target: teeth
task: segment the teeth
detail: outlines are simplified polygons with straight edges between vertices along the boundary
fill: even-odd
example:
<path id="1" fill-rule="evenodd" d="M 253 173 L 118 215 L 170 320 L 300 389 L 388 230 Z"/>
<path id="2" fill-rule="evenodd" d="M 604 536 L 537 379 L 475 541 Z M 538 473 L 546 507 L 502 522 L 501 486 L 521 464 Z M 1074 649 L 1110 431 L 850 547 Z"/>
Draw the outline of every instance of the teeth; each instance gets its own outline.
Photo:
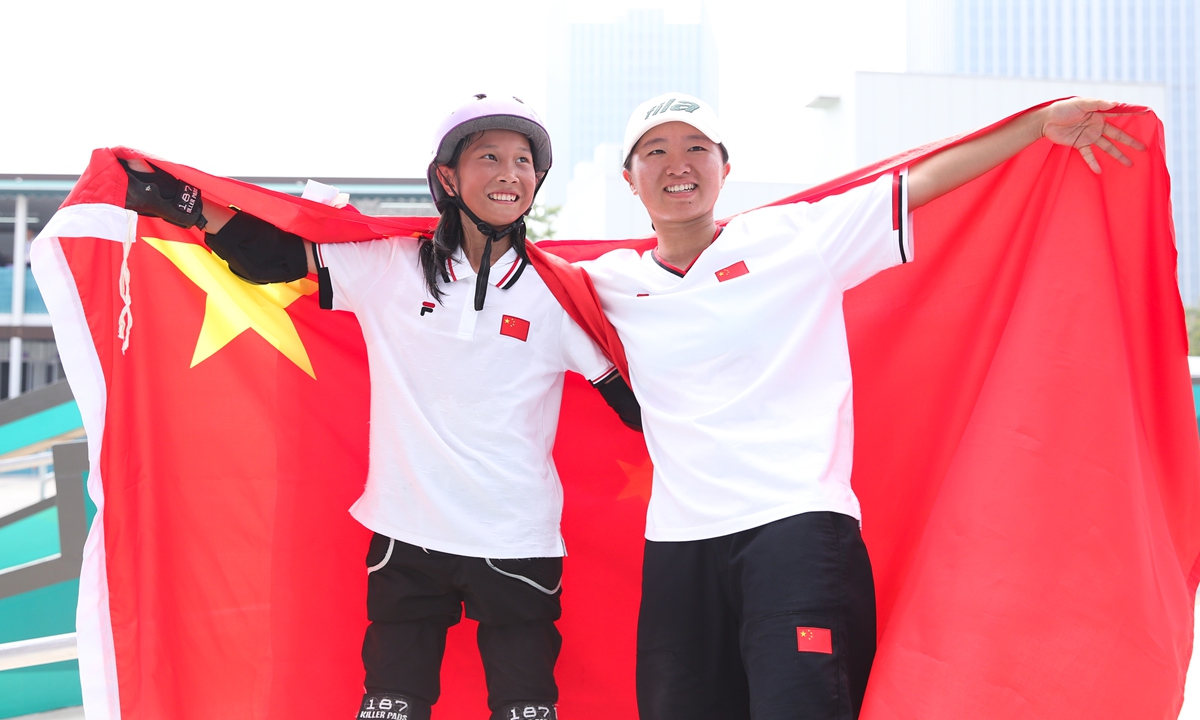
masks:
<path id="1" fill-rule="evenodd" d="M 515 202 L 517 199 L 517 195 L 509 193 L 492 193 L 487 196 L 491 199 L 499 201 Z"/>
<path id="2" fill-rule="evenodd" d="M 667 192 L 671 193 L 692 191 L 696 189 L 697 185 L 693 183 L 689 183 L 685 184 L 679 184 L 666 187 Z"/>

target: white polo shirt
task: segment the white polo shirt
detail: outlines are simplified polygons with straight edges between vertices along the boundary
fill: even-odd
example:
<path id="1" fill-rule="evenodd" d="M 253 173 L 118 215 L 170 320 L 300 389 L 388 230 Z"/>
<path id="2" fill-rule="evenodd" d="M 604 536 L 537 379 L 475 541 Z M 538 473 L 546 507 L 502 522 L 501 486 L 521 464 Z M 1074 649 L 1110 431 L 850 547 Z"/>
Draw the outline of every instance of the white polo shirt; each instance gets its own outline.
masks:
<path id="1" fill-rule="evenodd" d="M 414 545 L 465 556 L 499 558 L 547 557 L 565 555 L 559 528 L 563 493 L 551 455 L 557 427 L 564 373 L 571 369 L 594 381 L 606 375 L 613 367 L 590 338 L 568 317 L 534 270 L 511 249 L 491 267 L 489 291 L 482 312 L 473 309 L 476 274 L 460 252 L 447 265 L 441 305 L 428 294 L 418 258 L 418 243 L 407 237 L 318 246 L 332 279 L 335 309 L 355 312 L 365 337 L 371 376 L 369 476 L 363 493 L 350 510 L 353 516 L 370 530 Z"/>
<path id="2" fill-rule="evenodd" d="M 687 270 L 669 267 L 652 251 L 617 250 L 582 264 L 593 280 L 604 310 L 624 344 L 654 471 L 645 537 L 657 541 L 683 541 L 718 537 L 809 511 L 833 511 L 860 518 L 859 504 L 850 486 L 853 437 L 851 370 L 842 305 L 843 292 L 880 271 L 912 259 L 911 222 L 907 210 L 906 176 L 902 173 L 815 202 L 767 208 L 737 216 Z"/>

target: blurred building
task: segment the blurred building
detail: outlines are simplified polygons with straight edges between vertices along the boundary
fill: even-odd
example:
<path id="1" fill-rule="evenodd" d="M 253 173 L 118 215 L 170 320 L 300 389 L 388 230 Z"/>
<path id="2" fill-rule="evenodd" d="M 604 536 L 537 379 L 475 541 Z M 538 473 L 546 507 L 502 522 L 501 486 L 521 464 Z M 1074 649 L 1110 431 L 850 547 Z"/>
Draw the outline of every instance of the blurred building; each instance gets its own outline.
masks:
<path id="1" fill-rule="evenodd" d="M 28 266 L 28 245 L 67 197 L 78 177 L 71 175 L 0 175 L 0 399 L 7 399 L 53 383 L 64 377 L 47 310 Z M 318 178 L 323 182 L 351 194 L 351 204 L 366 215 L 436 215 L 425 179 L 384 179 Z M 239 178 L 273 190 L 300 196 L 307 178 Z"/>
<path id="2" fill-rule="evenodd" d="M 856 73 L 854 94 L 855 166 L 862 166 L 939 139 L 978 129 L 1010 115 L 1045 101 L 1072 95 L 1119 98 L 1126 102 L 1161 108 L 1166 101 L 1166 89 L 1162 84 L 1047 80 L 1041 79 L 901 73 Z"/>
<path id="3" fill-rule="evenodd" d="M 1200 69 L 1200 3 L 1189 0 L 908 0 L 908 72 L 1110 83 L 1149 83 L 1164 87 L 1164 102 L 1152 106 L 1164 121 L 1179 258 L 1180 289 L 1185 304 L 1200 303 L 1200 156 L 1200 94 L 1196 85 Z M 1112 95 L 1125 101 L 1128 95 Z"/>
<path id="4" fill-rule="evenodd" d="M 702 9 L 699 23 L 666 23 L 662 9 L 633 9 L 618 23 L 568 23 L 560 34 L 562 40 L 552 46 L 549 66 L 547 124 L 554 140 L 555 170 L 549 174 L 541 196 L 548 205 L 561 205 L 566 199 L 566 189 L 577 163 L 592 161 L 596 147 L 604 143 L 621 143 L 629 114 L 639 103 L 661 93 L 676 91 L 698 96 L 717 108 L 718 98 L 717 46 L 707 15 Z"/>

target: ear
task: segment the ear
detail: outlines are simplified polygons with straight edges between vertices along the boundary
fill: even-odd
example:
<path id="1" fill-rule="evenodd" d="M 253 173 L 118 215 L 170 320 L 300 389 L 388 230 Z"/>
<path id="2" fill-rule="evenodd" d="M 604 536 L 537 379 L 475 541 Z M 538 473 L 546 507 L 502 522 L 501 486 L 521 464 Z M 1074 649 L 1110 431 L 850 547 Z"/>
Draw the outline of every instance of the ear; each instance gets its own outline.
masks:
<path id="1" fill-rule="evenodd" d="M 724 188 L 723 187 L 727 178 L 727 177 L 731 170 L 731 164 L 727 162 L 723 167 L 721 177 L 721 182 L 720 187 Z"/>
<path id="2" fill-rule="evenodd" d="M 438 165 L 436 171 L 437 176 L 446 193 L 452 197 L 457 195 L 454 184 L 456 180 L 454 170 L 448 166 Z"/>
<path id="3" fill-rule="evenodd" d="M 629 185 L 631 191 L 633 195 L 637 195 L 638 193 L 637 189 L 632 180 L 632 176 L 628 170 L 622 170 L 622 176 Z"/>

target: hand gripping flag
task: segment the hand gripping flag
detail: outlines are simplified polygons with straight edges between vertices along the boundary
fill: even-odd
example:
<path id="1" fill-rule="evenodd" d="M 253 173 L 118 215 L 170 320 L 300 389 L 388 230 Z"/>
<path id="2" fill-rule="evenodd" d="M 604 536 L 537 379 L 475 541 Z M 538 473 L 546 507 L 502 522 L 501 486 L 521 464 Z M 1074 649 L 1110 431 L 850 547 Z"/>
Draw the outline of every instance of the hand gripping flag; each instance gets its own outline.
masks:
<path id="1" fill-rule="evenodd" d="M 1178 714 L 1192 643 L 1192 612 L 1200 544 L 1200 447 L 1189 385 L 1160 123 L 1150 113 L 1113 119 L 1150 147 L 1131 170 L 1110 163 L 1095 177 L 1073 151 L 1040 141 L 989 173 L 916 212 L 919 261 L 876 277 L 847 294 L 845 305 L 855 383 L 856 442 L 853 480 L 876 573 L 881 642 L 863 712 L 864 718 L 1171 718 Z M 311 280 L 257 288 L 236 281 L 193 233 L 124 211 L 125 175 L 115 161 L 136 152 L 99 150 L 73 193 L 33 246 L 33 264 L 91 443 L 89 490 L 101 509 L 86 548 L 79 611 L 80 662 L 88 718 L 352 717 L 360 694 L 367 533 L 345 513 L 365 481 L 368 378 L 361 336 L 351 315 L 318 311 Z M 565 717 L 634 718 L 633 663 L 642 525 L 652 469 L 639 436 L 624 429 L 580 379 L 568 381 L 555 455 L 565 487 L 564 533 L 573 552 L 566 562 L 560 707 Z M 326 242 L 429 233 L 432 219 L 373 218 L 296 199 L 163 161 L 155 162 L 220 202 L 233 204 L 302 236 Z M 545 242 L 529 251 L 535 267 L 567 309 L 624 369 L 624 353 L 583 272 L 567 264 L 620 246 L 650 248 L 646 239 L 617 243 Z M 467 624 L 453 628 L 435 718 L 483 717 L 482 672 Z M 971 135 L 905 153 L 780 202 L 810 201 L 858 185 Z M 818 642 L 797 632 L 798 652 Z"/>

